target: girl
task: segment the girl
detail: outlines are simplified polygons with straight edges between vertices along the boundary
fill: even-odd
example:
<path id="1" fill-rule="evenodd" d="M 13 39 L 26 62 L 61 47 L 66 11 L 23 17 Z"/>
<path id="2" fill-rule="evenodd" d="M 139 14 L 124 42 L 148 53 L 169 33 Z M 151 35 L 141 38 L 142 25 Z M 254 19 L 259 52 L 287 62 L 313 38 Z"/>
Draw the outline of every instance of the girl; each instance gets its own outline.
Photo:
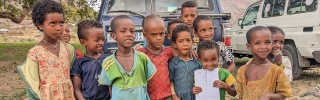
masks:
<path id="1" fill-rule="evenodd" d="M 43 39 L 34 47 L 29 50 L 27 56 L 26 62 L 20 66 L 18 68 L 22 78 L 27 86 L 27 95 L 28 99 L 33 99 L 54 100 L 61 99 L 74 100 L 74 93 L 72 83 L 70 78 L 70 74 L 71 64 L 73 63 L 75 55 L 75 49 L 70 45 L 59 41 L 60 36 L 63 32 L 64 18 L 64 10 L 60 4 L 52 0 L 41 0 L 35 4 L 32 13 L 32 18 L 33 22 L 36 26 L 44 35 Z"/>
<path id="2" fill-rule="evenodd" d="M 60 40 L 66 43 L 69 43 L 70 39 L 70 29 L 68 25 L 69 24 L 64 24 L 63 31 L 61 35 Z M 76 59 L 78 59 L 82 58 L 83 55 L 81 51 L 77 49 L 76 50 Z"/>

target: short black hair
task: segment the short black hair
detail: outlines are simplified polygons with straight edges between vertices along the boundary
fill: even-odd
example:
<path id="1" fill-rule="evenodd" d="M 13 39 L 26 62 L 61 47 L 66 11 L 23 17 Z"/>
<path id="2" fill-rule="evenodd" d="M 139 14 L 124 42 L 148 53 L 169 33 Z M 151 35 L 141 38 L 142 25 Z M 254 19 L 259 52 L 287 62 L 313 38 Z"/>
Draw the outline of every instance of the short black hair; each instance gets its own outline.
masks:
<path id="1" fill-rule="evenodd" d="M 195 7 L 198 14 L 197 3 L 193 1 L 187 1 L 185 2 L 181 5 L 181 14 L 183 12 L 183 8 L 188 8 Z"/>
<path id="2" fill-rule="evenodd" d="M 259 31 L 265 30 L 270 31 L 267 27 L 261 26 L 256 26 L 252 28 L 247 31 L 246 35 L 247 43 L 250 44 L 251 42 L 251 35 L 256 32 Z"/>
<path id="3" fill-rule="evenodd" d="M 160 20 L 163 21 L 163 20 L 159 15 L 155 14 L 151 14 L 147 16 L 143 19 L 142 23 L 142 27 L 145 28 L 145 25 L 148 21 L 153 20 L 151 21 L 156 21 Z"/>
<path id="4" fill-rule="evenodd" d="M 64 17 L 64 10 L 62 6 L 62 5 L 53 0 L 39 0 L 34 6 L 32 12 L 32 14 L 31 14 L 33 22 L 37 28 L 37 29 L 41 31 L 37 25 L 38 24 L 42 25 L 46 19 L 47 14 L 52 13 L 59 13 L 63 14 Z"/>
<path id="5" fill-rule="evenodd" d="M 200 55 L 201 50 L 205 50 L 214 49 L 216 50 L 218 54 L 217 54 L 219 58 L 219 50 L 220 52 L 219 46 L 215 41 L 211 40 L 206 40 L 204 41 L 199 42 L 198 46 L 197 47 L 197 53 L 199 57 L 200 58 L 201 58 Z"/>
<path id="6" fill-rule="evenodd" d="M 266 27 L 271 31 L 271 34 L 274 34 L 279 33 L 285 36 L 285 35 L 284 31 L 280 28 L 276 26 L 270 26 Z"/>
<path id="7" fill-rule="evenodd" d="M 132 20 L 129 16 L 125 15 L 120 15 L 116 17 L 111 21 L 111 28 L 112 32 L 115 32 L 117 22 L 116 24 L 116 22 L 121 19 L 128 19 Z"/>
<path id="8" fill-rule="evenodd" d="M 181 6 L 181 8 L 192 7 L 197 7 L 197 3 L 193 1 L 188 1 L 184 2 Z"/>
<path id="9" fill-rule="evenodd" d="M 181 24 L 176 27 L 174 29 L 172 33 L 172 41 L 176 42 L 177 37 L 178 39 L 178 34 L 181 32 L 185 31 L 189 33 L 190 33 L 191 38 L 193 41 L 193 33 L 191 29 L 190 30 L 190 26 L 189 28 L 188 26 L 184 24 Z"/>
<path id="10" fill-rule="evenodd" d="M 79 39 L 87 39 L 86 31 L 90 28 L 103 28 L 102 24 L 95 20 L 91 20 L 87 19 L 88 20 L 83 20 L 78 23 L 77 25 L 78 29 L 77 30 L 77 34 Z"/>
<path id="11" fill-rule="evenodd" d="M 179 23 L 183 24 L 185 22 L 181 19 L 173 19 L 169 21 L 167 27 L 167 31 L 169 34 L 170 26 L 173 24 Z"/>
<path id="12" fill-rule="evenodd" d="M 198 23 L 202 20 L 211 20 L 212 22 L 212 18 L 209 16 L 204 15 L 200 15 L 196 17 L 193 22 L 194 31 L 196 31 L 197 33 L 198 27 Z"/>

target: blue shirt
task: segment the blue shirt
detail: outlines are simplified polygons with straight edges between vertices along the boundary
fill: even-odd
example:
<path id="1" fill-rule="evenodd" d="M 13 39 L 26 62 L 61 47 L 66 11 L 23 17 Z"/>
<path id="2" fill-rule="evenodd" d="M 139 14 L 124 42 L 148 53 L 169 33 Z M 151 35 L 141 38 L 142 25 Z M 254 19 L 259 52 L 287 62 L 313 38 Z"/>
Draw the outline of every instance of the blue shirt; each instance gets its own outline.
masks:
<path id="1" fill-rule="evenodd" d="M 192 60 L 185 61 L 177 57 L 173 57 L 169 62 L 169 71 L 170 81 L 173 82 L 174 88 L 175 91 L 177 96 L 181 98 L 181 100 L 193 100 L 195 99 L 193 94 L 192 93 L 192 89 L 194 85 L 194 71 L 198 69 L 201 69 L 201 65 L 199 61 L 200 60 Z"/>
<path id="2" fill-rule="evenodd" d="M 80 77 L 82 82 L 82 95 L 83 95 L 85 99 L 104 100 L 106 100 L 110 98 L 109 93 L 109 89 L 107 85 L 98 85 L 98 81 L 102 68 L 101 63 L 102 65 L 103 60 L 108 56 L 104 54 L 102 54 L 98 59 L 90 58 L 92 57 L 85 56 L 82 58 L 76 60 L 71 70 L 71 75 Z"/>

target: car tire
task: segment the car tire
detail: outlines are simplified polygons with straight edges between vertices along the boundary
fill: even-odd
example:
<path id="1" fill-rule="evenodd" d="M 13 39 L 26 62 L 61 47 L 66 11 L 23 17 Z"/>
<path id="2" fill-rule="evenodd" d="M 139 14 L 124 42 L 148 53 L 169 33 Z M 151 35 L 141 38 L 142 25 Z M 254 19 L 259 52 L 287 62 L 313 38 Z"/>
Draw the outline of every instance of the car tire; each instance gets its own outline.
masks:
<path id="1" fill-rule="evenodd" d="M 303 68 L 299 66 L 298 52 L 294 45 L 290 44 L 285 44 L 284 47 L 283 52 L 282 50 L 283 54 L 283 55 L 288 56 L 288 57 L 290 60 L 292 67 L 292 73 L 293 79 L 298 79 L 302 73 L 303 72 Z"/>

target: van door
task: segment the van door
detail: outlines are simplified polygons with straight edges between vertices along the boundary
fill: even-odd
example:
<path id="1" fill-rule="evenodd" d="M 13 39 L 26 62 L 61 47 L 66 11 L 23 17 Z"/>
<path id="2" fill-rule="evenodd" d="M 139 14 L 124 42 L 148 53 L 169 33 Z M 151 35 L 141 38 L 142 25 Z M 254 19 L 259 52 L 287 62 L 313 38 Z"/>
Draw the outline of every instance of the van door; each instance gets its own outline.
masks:
<path id="1" fill-rule="evenodd" d="M 246 47 L 246 42 L 247 44 L 246 37 L 246 32 L 250 29 L 255 26 L 257 18 L 257 16 L 259 9 L 259 5 L 253 5 L 255 6 L 250 6 L 247 10 L 246 14 L 242 20 L 241 24 L 240 22 L 240 27 L 235 28 L 235 30 L 233 34 L 234 34 L 233 44 L 232 45 L 236 48 L 234 49 L 238 51 L 234 51 L 236 52 L 244 52 L 248 51 Z"/>

